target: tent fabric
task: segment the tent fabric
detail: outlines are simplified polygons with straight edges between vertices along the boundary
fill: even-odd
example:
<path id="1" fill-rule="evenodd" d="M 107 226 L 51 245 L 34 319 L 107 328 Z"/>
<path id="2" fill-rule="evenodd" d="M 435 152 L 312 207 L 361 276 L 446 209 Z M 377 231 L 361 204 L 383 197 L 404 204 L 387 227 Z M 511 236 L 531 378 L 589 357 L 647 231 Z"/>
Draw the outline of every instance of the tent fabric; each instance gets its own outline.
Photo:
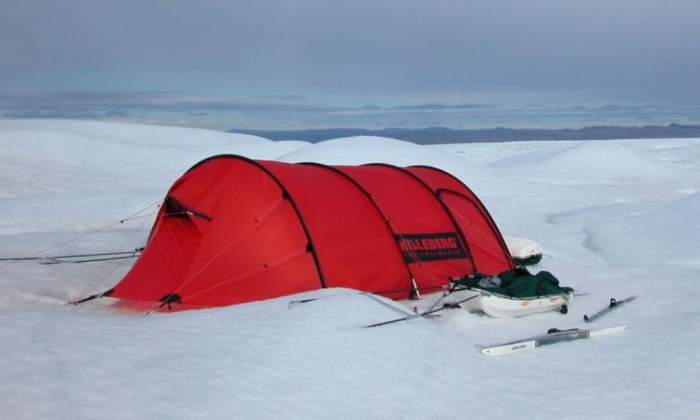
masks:
<path id="1" fill-rule="evenodd" d="M 487 251 L 497 260 L 490 263 L 480 259 L 480 266 L 477 271 L 490 274 L 498 273 L 498 268 L 508 267 L 507 271 L 515 270 L 516 266 L 511 256 L 504 239 L 493 219 L 487 209 L 473 191 L 457 178 L 441 169 L 425 166 L 414 166 L 407 169 L 425 181 L 446 204 L 463 231 L 467 233 L 469 224 L 480 230 L 487 230 L 489 234 L 479 235 L 488 241 L 483 241 L 471 237 L 470 244 L 479 247 L 487 247 Z M 469 207 L 474 207 L 473 213 L 483 220 L 477 224 L 458 211 L 460 202 Z M 451 207 L 449 201 L 455 202 Z M 462 201 L 455 198 L 461 196 Z M 470 204 L 463 203 L 466 199 Z M 453 195 L 453 200 L 448 199 Z"/>
<path id="2" fill-rule="evenodd" d="M 479 273 L 494 275 L 515 268 L 501 235 L 489 214 L 473 192 L 456 178 L 439 169 L 427 167 L 402 168 L 385 164 L 372 164 L 357 166 L 331 166 L 314 163 L 295 164 L 246 158 L 234 155 L 218 155 L 196 164 L 171 186 L 157 216 L 145 249 L 130 271 L 108 294 L 113 297 L 129 300 L 200 307 L 231 305 L 327 287 L 347 287 L 395 298 L 406 298 L 419 291 L 439 290 L 452 279 Z"/>

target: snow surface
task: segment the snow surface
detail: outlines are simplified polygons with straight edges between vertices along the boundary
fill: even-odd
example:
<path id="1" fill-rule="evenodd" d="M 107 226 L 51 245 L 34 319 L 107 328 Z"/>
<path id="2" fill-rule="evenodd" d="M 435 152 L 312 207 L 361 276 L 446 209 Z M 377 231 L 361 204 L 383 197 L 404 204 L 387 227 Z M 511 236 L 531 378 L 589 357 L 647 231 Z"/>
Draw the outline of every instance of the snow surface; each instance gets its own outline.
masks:
<path id="1" fill-rule="evenodd" d="M 700 139 L 579 142 L 536 142 L 423 146 L 382 138 L 337 139 L 312 145 L 301 142 L 274 142 L 256 137 L 194 129 L 81 121 L 0 120 L 0 257 L 134 249 L 144 243 L 156 204 L 175 178 L 199 160 L 212 154 L 233 153 L 256 158 L 352 164 L 370 162 L 435 165 L 456 174 L 482 198 L 504 234 L 532 239 L 545 245 L 545 256 L 537 269 L 551 270 L 565 284 L 587 294 L 575 298 L 568 315 L 549 313 L 518 319 L 492 319 L 457 310 L 444 311 L 438 319 L 417 319 L 373 329 L 362 329 L 357 326 L 394 318 L 415 305 L 425 309 L 438 297 L 432 295 L 417 302 L 383 303 L 348 289 L 332 289 L 224 308 L 151 315 L 118 309 L 107 299 L 73 307 L 64 302 L 108 289 L 128 270 L 131 260 L 86 264 L 41 265 L 35 262 L 0 262 L 0 413 L 7 418 L 103 418 L 126 419 L 163 418 L 471 418 L 666 418 L 683 419 L 700 418 L 700 357 L 700 308 L 696 304 L 700 258 L 697 243 L 700 233 Z M 585 327 L 581 317 L 604 306 L 611 297 L 621 298 L 637 294 L 638 299 L 593 324 L 599 327 L 626 324 L 629 330 L 619 335 L 556 345 L 504 357 L 481 356 L 477 346 L 538 334 L 549 328 Z M 289 307 L 291 299 L 318 296 L 325 298 Z"/>

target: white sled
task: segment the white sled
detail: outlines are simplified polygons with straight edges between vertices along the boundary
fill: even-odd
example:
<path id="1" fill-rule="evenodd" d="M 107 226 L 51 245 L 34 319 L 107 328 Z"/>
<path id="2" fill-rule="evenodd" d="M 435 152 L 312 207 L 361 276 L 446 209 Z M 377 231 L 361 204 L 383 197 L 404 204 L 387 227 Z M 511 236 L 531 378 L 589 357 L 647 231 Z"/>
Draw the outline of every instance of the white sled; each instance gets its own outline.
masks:
<path id="1" fill-rule="evenodd" d="M 543 251 L 542 245 L 532 240 L 523 238 L 505 237 L 504 238 L 507 247 L 516 264 L 521 265 L 529 265 L 536 264 L 541 260 Z"/>
<path id="2" fill-rule="evenodd" d="M 544 296 L 529 298 L 515 298 L 508 296 L 493 293 L 477 289 L 470 289 L 466 291 L 460 291 L 460 298 L 467 298 L 470 294 L 479 296 L 464 303 L 463 307 L 470 312 L 480 312 L 492 317 L 499 318 L 508 318 L 521 317 L 541 313 L 556 311 L 565 313 L 573 298 L 573 292 L 569 293 Z"/>

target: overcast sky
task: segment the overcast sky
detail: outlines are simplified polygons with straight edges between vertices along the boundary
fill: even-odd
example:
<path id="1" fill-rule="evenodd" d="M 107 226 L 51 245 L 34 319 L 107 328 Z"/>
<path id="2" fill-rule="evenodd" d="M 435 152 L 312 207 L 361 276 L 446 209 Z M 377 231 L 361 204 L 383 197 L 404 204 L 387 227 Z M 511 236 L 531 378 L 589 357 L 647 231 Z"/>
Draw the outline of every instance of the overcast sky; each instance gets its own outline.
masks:
<path id="1" fill-rule="evenodd" d="M 0 0 L 0 94 L 95 92 L 173 93 L 182 98 L 226 98 L 245 101 L 325 104 L 329 106 L 396 106 L 427 103 L 460 104 L 659 104 L 697 103 L 700 93 L 700 0 L 486 0 L 482 1 L 414 0 L 352 0 L 226 1 L 142 0 Z"/>

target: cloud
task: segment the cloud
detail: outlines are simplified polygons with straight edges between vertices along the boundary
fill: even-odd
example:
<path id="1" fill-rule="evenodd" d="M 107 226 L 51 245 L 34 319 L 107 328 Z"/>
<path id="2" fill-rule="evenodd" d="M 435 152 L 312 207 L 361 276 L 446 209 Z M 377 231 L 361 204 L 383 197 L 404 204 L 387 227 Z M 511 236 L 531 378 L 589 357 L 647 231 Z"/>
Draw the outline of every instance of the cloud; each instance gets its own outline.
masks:
<path id="1" fill-rule="evenodd" d="M 568 103 L 622 101 L 696 100 L 700 93 L 700 54 L 696 53 L 700 30 L 700 3 L 696 0 L 589 0 L 585 2 L 501 0 L 454 1 L 450 0 L 357 0 L 350 2 L 320 0 L 278 1 L 208 0 L 199 5 L 187 0 L 156 1 L 126 0 L 39 2 L 35 1 L 5 0 L 0 19 L 0 91 L 23 90 L 47 91 L 115 88 L 142 90 L 183 90 L 199 96 L 240 96 L 262 101 L 308 102 L 305 97 L 324 97 L 335 103 L 505 102 L 492 99 L 497 94 L 520 103 L 531 102 L 529 95 L 545 96 L 549 103 L 562 96 Z M 236 109 L 231 103 L 221 107 Z"/>

